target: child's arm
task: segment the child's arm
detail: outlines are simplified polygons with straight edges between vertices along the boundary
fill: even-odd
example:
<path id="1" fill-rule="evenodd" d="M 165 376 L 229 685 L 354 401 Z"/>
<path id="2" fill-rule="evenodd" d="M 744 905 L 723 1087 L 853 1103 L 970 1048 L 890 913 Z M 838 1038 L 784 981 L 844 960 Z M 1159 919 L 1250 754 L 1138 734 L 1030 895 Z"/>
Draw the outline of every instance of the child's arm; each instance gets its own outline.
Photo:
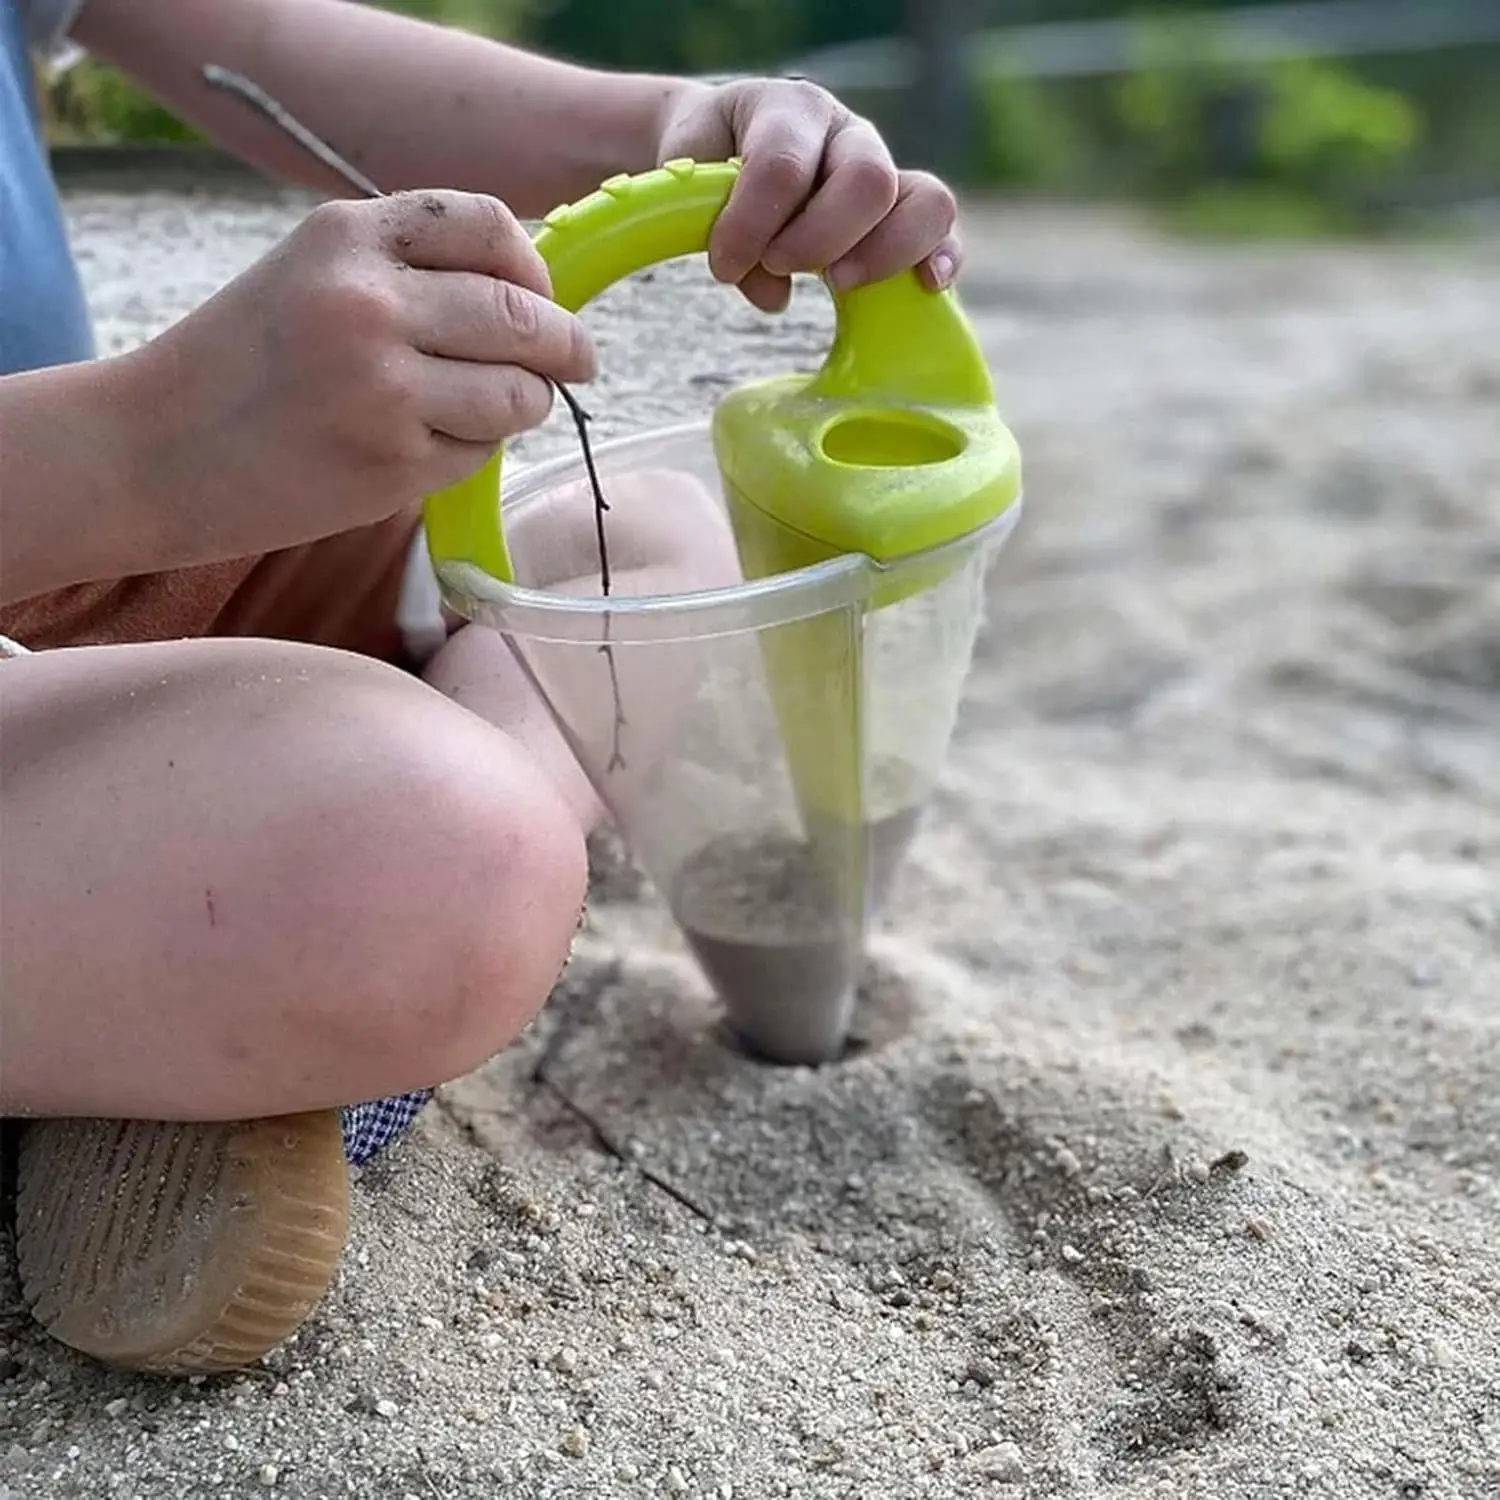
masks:
<path id="1" fill-rule="evenodd" d="M 271 252 L 166 332 L 127 354 L 0 379 L 0 603 L 16 602 L 59 586 L 271 552 L 382 519 L 475 471 L 499 443 L 543 421 L 553 399 L 551 381 L 586 382 L 595 374 L 594 351 L 582 324 L 552 301 L 546 269 L 520 223 L 494 198 L 435 190 L 384 201 L 322 204 Z"/>
<path id="2" fill-rule="evenodd" d="M 144 416 L 116 360 L 99 360 L 0 378 L 0 607 L 87 579 L 126 577 L 153 566 L 150 550 L 151 522 L 142 475 Z"/>
<path id="3" fill-rule="evenodd" d="M 260 167 L 329 192 L 347 192 L 246 104 L 203 83 L 201 66 L 210 61 L 251 78 L 384 188 L 450 186 L 496 195 L 526 219 L 584 195 L 614 173 L 644 171 L 673 156 L 744 157 L 745 169 L 709 247 L 713 272 L 770 310 L 786 301 L 789 273 L 830 269 L 840 285 L 875 280 L 915 265 L 934 288 L 951 282 L 959 262 L 953 195 L 924 172 L 899 172 L 877 130 L 811 83 L 747 79 L 715 87 L 689 79 L 590 70 L 347 0 L 88 0 L 73 29 L 76 40 L 138 78 L 187 118 Z"/>
<path id="4" fill-rule="evenodd" d="M 672 79 L 596 72 L 348 0 L 90 0 L 72 30 L 76 41 L 130 73 L 234 152 L 281 177 L 342 194 L 343 184 L 311 161 L 244 102 L 204 84 L 201 66 L 210 61 L 250 77 L 388 191 L 411 187 L 454 187 L 501 196 L 521 217 L 533 217 L 591 190 L 615 172 L 654 166 L 663 112 L 684 82 Z"/>

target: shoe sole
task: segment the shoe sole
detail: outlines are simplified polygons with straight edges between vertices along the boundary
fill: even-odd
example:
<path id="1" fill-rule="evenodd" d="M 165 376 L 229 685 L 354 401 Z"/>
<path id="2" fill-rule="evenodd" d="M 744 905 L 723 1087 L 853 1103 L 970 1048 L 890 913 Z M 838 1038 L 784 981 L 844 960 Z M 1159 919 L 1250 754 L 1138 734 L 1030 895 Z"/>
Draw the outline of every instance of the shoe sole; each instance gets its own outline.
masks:
<path id="1" fill-rule="evenodd" d="M 29 1124 L 21 1135 L 17 1176 L 17 1258 L 22 1292 L 34 1318 L 56 1339 L 106 1364 L 156 1374 L 216 1373 L 251 1365 L 300 1327 L 324 1295 L 341 1258 L 348 1231 L 349 1183 L 337 1110 L 258 1121 L 194 1124 L 107 1120 L 50 1120 Z"/>

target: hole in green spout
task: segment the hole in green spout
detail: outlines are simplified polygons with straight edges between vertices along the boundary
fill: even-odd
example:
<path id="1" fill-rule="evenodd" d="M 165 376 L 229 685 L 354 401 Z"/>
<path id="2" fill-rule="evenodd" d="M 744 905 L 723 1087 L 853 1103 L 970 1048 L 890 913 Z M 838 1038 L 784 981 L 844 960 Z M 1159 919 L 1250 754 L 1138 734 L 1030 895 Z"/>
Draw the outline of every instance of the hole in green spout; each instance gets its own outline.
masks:
<path id="1" fill-rule="evenodd" d="M 825 429 L 820 440 L 821 454 L 831 461 L 848 467 L 899 468 L 927 466 L 948 461 L 961 455 L 967 443 L 963 434 L 945 422 L 923 414 L 895 411 L 854 413 L 838 419 Z"/>

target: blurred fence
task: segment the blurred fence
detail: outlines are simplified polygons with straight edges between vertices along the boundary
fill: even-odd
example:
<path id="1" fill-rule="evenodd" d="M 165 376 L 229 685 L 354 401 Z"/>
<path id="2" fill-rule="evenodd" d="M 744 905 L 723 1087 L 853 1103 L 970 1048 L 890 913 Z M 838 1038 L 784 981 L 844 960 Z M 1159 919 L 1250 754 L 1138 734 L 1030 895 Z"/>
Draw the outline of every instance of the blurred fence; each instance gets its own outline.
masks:
<path id="1" fill-rule="evenodd" d="M 1500 4 L 1490 0 L 1324 0 L 1320 2 L 1151 16 L 1152 29 L 1165 39 L 1180 38 L 1183 56 L 1190 55 L 1192 39 L 1212 33 L 1215 54 L 1235 61 L 1263 61 L 1301 56 L 1355 57 L 1416 54 L 1500 45 Z M 1124 73 L 1139 62 L 1140 17 L 1053 23 L 981 31 L 965 40 L 970 67 L 981 73 L 998 65 L 1033 79 L 1073 79 Z M 913 87 L 920 74 L 916 45 L 906 38 L 880 38 L 819 50 L 799 58 L 789 67 L 839 92 L 901 91 Z"/>
<path id="2" fill-rule="evenodd" d="M 940 53 L 930 25 L 912 36 L 875 39 L 810 52 L 787 63 L 788 70 L 816 79 L 877 120 L 908 157 L 956 173 L 973 166 L 973 140 L 955 140 L 951 121 L 969 119 L 977 130 L 1006 128 L 1006 120 L 987 119 L 980 94 L 1002 81 L 1015 93 L 1028 91 L 1020 124 L 1035 134 L 1047 131 L 1046 116 L 1070 139 L 1052 152 L 1056 169 L 1040 185 L 1088 190 L 1119 183 L 1126 167 L 1114 104 L 1121 81 L 1146 64 L 1189 72 L 1319 59 L 1351 65 L 1362 80 L 1401 92 L 1421 112 L 1422 137 L 1393 190 L 1414 203 L 1491 199 L 1500 193 L 1500 0 L 1324 0 L 1303 3 L 972 30 Z M 936 87 L 969 95 L 968 107 L 944 97 L 941 112 L 930 108 Z M 955 23 L 966 7 L 953 5 Z M 939 12 L 946 0 L 928 0 Z"/>

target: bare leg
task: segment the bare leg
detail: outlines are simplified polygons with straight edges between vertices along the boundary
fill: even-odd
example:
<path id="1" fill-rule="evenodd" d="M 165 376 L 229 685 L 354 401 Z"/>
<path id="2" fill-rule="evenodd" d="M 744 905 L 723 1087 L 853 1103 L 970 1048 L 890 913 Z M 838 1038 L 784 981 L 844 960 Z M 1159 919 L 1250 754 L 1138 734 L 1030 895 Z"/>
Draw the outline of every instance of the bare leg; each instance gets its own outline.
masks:
<path id="1" fill-rule="evenodd" d="M 462 629 L 429 666 L 430 689 L 367 660 L 306 648 L 224 640 L 50 653 L 6 664 L 0 676 L 0 1112 L 52 1116 L 24 1132 L 17 1240 L 23 1285 L 36 1317 L 59 1338 L 104 1360 L 164 1372 L 225 1369 L 249 1362 L 298 1327 L 321 1296 L 342 1252 L 349 1203 L 335 1106 L 434 1084 L 467 1071 L 507 1043 L 539 1007 L 565 955 L 583 893 L 582 833 L 602 815 L 590 786 L 508 648 L 490 631 Z M 665 504 L 620 535 L 629 591 L 689 586 L 707 535 L 660 530 L 693 519 Z M 684 698 L 684 681 L 656 705 Z"/>
<path id="2" fill-rule="evenodd" d="M 233 640 L 48 652 L 0 665 L 0 1112 L 49 1116 L 23 1131 L 16 1236 L 22 1285 L 35 1317 L 59 1339 L 108 1362 L 169 1374 L 249 1364 L 301 1325 L 328 1287 L 348 1233 L 348 1186 L 336 1105 L 453 1078 L 507 1043 L 541 1004 L 566 953 L 584 889 L 580 827 L 550 778 L 514 740 L 404 675 L 359 658 L 302 647 Z"/>
<path id="3" fill-rule="evenodd" d="M 540 1007 L 565 957 L 583 897 L 585 864 L 576 816 L 517 741 L 395 671 L 358 658 L 301 647 L 238 640 L 47 652 L 0 665 L 0 791 L 5 853 L 0 865 L 0 1112 L 183 1119 L 233 1119 L 317 1109 L 443 1082 L 475 1066 L 510 1040 Z"/>

